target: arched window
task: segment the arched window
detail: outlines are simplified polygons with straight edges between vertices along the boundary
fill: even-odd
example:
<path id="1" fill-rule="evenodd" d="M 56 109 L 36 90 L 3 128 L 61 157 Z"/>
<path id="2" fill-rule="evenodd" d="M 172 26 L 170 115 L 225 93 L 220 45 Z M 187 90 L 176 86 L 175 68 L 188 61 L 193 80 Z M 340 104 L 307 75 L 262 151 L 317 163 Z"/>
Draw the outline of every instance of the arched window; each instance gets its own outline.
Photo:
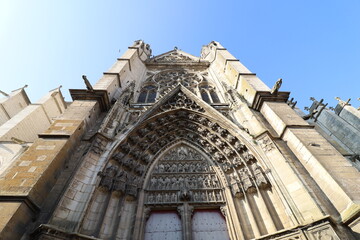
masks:
<path id="1" fill-rule="evenodd" d="M 206 84 L 204 84 L 200 86 L 200 90 L 201 96 L 204 101 L 208 103 L 219 103 L 220 101 L 220 100 L 216 92 L 215 88 Z"/>
<path id="2" fill-rule="evenodd" d="M 215 89 L 211 88 L 213 89 L 210 89 L 210 95 L 212 99 L 212 102 L 215 103 L 220 103 L 220 101 L 216 92 Z"/>
<path id="3" fill-rule="evenodd" d="M 144 87 L 143 87 L 140 93 L 138 100 L 139 103 L 151 103 L 155 102 L 155 100 L 157 92 L 157 87 L 153 85 L 148 85 Z"/>
<path id="4" fill-rule="evenodd" d="M 201 96 L 202 98 L 205 102 L 210 103 L 210 98 L 207 90 L 205 89 L 201 89 Z"/>

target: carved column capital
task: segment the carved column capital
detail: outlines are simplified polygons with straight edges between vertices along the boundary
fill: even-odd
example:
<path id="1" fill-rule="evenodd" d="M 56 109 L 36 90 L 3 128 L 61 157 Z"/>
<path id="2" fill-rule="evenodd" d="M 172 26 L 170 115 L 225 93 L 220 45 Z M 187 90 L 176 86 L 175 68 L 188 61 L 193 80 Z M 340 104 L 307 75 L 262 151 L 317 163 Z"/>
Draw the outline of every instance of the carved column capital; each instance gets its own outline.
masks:
<path id="1" fill-rule="evenodd" d="M 226 205 L 222 205 L 221 207 L 220 205 L 220 210 L 222 214 L 226 219 L 227 215 L 227 206 Z"/>
<path id="2" fill-rule="evenodd" d="M 179 217 L 183 219 L 184 215 L 185 211 L 184 213 L 185 209 L 184 211 L 184 206 L 182 205 L 183 206 L 178 206 L 177 209 L 178 215 L 181 216 Z"/>
<path id="3" fill-rule="evenodd" d="M 149 219 L 152 208 L 150 207 L 145 207 L 144 210 L 144 220 L 147 221 Z"/>

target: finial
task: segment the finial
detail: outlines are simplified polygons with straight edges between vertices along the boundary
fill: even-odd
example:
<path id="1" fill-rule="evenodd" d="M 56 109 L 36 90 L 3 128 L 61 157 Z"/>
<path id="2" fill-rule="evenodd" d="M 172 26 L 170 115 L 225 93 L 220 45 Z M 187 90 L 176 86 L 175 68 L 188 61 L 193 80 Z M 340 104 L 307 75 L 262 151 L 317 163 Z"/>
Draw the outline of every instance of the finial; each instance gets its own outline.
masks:
<path id="1" fill-rule="evenodd" d="M 178 47 L 176 46 L 175 45 L 174 50 L 178 50 Z"/>

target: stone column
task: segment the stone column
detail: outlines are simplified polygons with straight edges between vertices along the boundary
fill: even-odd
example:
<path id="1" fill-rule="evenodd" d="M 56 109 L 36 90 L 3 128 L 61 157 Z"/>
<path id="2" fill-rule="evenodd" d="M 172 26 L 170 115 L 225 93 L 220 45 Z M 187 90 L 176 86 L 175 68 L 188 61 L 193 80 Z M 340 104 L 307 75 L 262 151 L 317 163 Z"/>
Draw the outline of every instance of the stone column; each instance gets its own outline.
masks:
<path id="1" fill-rule="evenodd" d="M 256 238 L 261 236 L 260 231 L 254 216 L 250 204 L 249 206 L 249 202 L 247 197 L 245 194 L 243 201 L 242 199 L 243 206 L 244 206 L 249 218 L 249 221 L 251 225 L 251 227 L 255 237 Z"/>
<path id="2" fill-rule="evenodd" d="M 244 205 L 244 201 L 241 199 L 239 199 L 235 198 L 234 201 L 239 219 L 241 226 L 241 227 L 244 237 L 242 238 L 247 239 L 251 239 L 255 237 L 253 228 L 252 227 L 250 220 L 249 214 L 246 210 L 245 206 Z"/>
<path id="3" fill-rule="evenodd" d="M 126 240 L 130 239 L 133 228 L 133 220 L 135 212 L 136 206 L 136 202 L 134 198 L 130 196 L 126 196 L 123 205 L 121 212 L 120 223 L 119 223 L 116 235 L 116 240 Z"/>
<path id="4" fill-rule="evenodd" d="M 80 232 L 87 235 L 97 235 L 99 227 L 103 219 L 103 218 L 109 198 L 109 193 L 106 191 L 98 188 L 95 192 L 95 193 L 89 208 L 88 208 L 85 216 L 81 225 Z"/>
<path id="5" fill-rule="evenodd" d="M 144 207 L 145 194 L 144 190 L 140 190 L 138 197 L 138 204 L 135 221 L 134 225 L 134 229 L 136 229 L 133 234 L 133 239 L 139 240 L 144 238 L 144 234 L 147 220 L 148 220 L 151 209 L 150 207 Z"/>
<path id="6" fill-rule="evenodd" d="M 278 231 L 279 230 L 285 228 L 289 228 L 291 225 L 291 218 L 286 214 L 285 209 L 276 193 L 273 192 L 277 191 L 274 189 L 271 191 L 264 189 L 260 189 L 260 192 L 269 212 L 271 217 L 272 217 Z"/>
<path id="7" fill-rule="evenodd" d="M 237 207 L 235 202 L 239 202 L 239 199 L 235 198 L 232 197 L 231 189 L 227 188 L 226 188 L 224 192 L 223 191 L 226 201 L 226 206 L 222 206 L 220 209 L 226 220 L 227 225 L 230 238 L 235 239 L 244 239 L 244 228 L 241 224 L 240 219 L 241 214 L 237 211 L 236 212 Z"/>
<path id="8" fill-rule="evenodd" d="M 191 219 L 193 212 L 193 207 L 188 204 L 189 203 L 184 203 L 183 205 L 178 207 L 177 209 L 179 213 L 181 218 L 182 224 L 183 230 L 182 228 L 183 235 L 183 239 L 186 240 L 191 240 L 192 238 L 192 223 Z"/>
<path id="9" fill-rule="evenodd" d="M 119 215 L 119 208 L 121 200 L 121 193 L 117 192 L 112 192 L 109 202 L 100 231 L 99 237 L 102 238 L 106 239 L 107 238 L 111 238 L 113 234 L 115 225 L 119 222 L 118 220 L 120 216 Z"/>
<path id="10" fill-rule="evenodd" d="M 253 194 L 253 198 L 259 210 L 260 214 L 265 226 L 268 233 L 273 233 L 277 231 L 276 227 L 265 203 L 263 199 L 259 189 L 258 189 L 257 193 Z"/>

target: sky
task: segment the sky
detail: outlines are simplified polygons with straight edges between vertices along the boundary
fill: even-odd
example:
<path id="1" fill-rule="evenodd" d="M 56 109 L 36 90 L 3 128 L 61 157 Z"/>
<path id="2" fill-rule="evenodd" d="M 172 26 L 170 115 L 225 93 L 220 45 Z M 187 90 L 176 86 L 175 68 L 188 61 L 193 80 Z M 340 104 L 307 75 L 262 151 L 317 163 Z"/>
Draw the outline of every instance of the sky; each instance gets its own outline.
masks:
<path id="1" fill-rule="evenodd" d="M 26 92 L 34 103 L 49 91 L 62 85 L 62 91 L 66 101 L 72 101 L 67 89 L 86 88 L 81 77 L 84 73 L 93 85 L 107 71 L 135 40 L 141 39 L 150 44 L 154 56 L 171 50 L 176 46 L 180 49 L 196 56 L 200 55 L 201 47 L 214 40 L 219 42 L 233 55 L 271 88 L 279 77 L 284 80 L 280 91 L 290 91 L 301 109 L 311 105 L 310 97 L 321 98 L 332 107 L 338 102 L 333 98 L 338 97 L 344 100 L 351 98 L 351 104 L 356 107 L 360 106 L 360 55 L 360 0 L 335 1 L 285 0 L 219 1 L 185 0 L 181 1 L 159 0 L 137 1 L 47 0 L 0 0 L 0 90 L 8 93 L 27 84 Z"/>

